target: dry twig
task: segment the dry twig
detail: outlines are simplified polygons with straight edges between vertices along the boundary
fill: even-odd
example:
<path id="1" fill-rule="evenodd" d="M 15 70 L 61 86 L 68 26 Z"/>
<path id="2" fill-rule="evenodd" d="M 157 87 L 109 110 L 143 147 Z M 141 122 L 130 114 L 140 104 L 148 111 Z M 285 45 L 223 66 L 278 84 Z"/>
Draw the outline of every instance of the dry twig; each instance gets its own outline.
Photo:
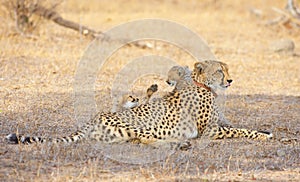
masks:
<path id="1" fill-rule="evenodd" d="M 288 0 L 286 7 L 286 8 L 290 13 L 292 16 L 300 20 L 300 11 L 296 6 L 293 0 Z"/>
<path id="2" fill-rule="evenodd" d="M 271 25 L 278 24 L 284 26 L 284 27 L 289 29 L 294 28 L 300 28 L 300 12 L 298 8 L 295 5 L 293 1 L 294 0 L 288 0 L 288 2 L 286 8 L 287 11 L 282 10 L 278 8 L 273 7 L 272 10 L 280 15 L 281 16 L 277 17 L 274 19 L 267 22 L 266 25 Z"/>

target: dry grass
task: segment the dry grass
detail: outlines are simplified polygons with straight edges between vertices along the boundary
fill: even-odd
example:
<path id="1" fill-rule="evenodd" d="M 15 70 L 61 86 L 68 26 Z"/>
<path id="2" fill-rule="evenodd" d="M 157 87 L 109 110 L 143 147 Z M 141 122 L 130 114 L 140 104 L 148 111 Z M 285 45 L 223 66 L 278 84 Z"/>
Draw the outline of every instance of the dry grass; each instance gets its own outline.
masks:
<path id="1" fill-rule="evenodd" d="M 80 22 L 96 29 L 105 30 L 124 22 L 144 18 L 162 18 L 172 20 L 185 25 L 199 34 L 207 41 L 217 58 L 229 64 L 234 83 L 232 87 L 227 91 L 225 116 L 235 125 L 274 132 L 275 139 L 268 142 L 237 140 L 211 141 L 205 149 L 199 148 L 199 140 L 192 141 L 194 148 L 188 151 L 178 151 L 163 160 L 145 164 L 128 164 L 111 159 L 111 154 L 122 151 L 124 155 L 129 155 L 134 151 L 145 151 L 145 159 L 158 156 L 152 155 L 159 152 L 152 149 L 140 149 L 132 145 L 127 151 L 125 146 L 104 147 L 91 142 L 68 145 L 38 145 L 28 146 L 8 145 L 4 140 L 0 140 L 0 181 L 7 181 L 160 181 L 187 180 L 238 181 L 250 181 L 254 180 L 269 181 L 289 180 L 296 181 L 300 178 L 300 124 L 300 75 L 299 58 L 288 54 L 278 54 L 268 50 L 269 43 L 280 38 L 292 38 L 296 44 L 296 51 L 299 52 L 300 30 L 286 28 L 279 26 L 266 26 L 261 24 L 274 17 L 269 7 L 273 6 L 281 8 L 285 5 L 282 1 L 191 1 L 184 3 L 180 1 L 117 1 L 113 3 L 109 1 L 90 1 L 86 3 L 81 0 L 63 1 L 58 10 L 65 18 Z M 57 136 L 74 131 L 77 127 L 74 112 L 73 82 L 77 65 L 90 41 L 71 30 L 67 30 L 50 22 L 44 22 L 35 33 L 36 39 L 20 36 L 14 29 L 14 22 L 10 20 L 4 7 L 0 6 L 0 81 L 0 124 L 1 138 L 12 132 L 46 136 Z M 183 65 L 191 66 L 194 60 L 182 50 L 164 43 L 160 49 L 141 49 L 134 47 L 124 47 L 111 57 L 106 66 L 98 76 L 96 85 L 98 110 L 106 112 L 111 104 L 109 95 L 114 75 L 127 63 L 134 58 L 149 54 L 163 55 L 171 58 Z M 132 93 L 139 93 L 153 82 L 157 82 L 166 91 L 162 78 L 151 77 L 140 79 L 133 89 Z M 248 12 L 251 7 L 263 10 L 263 17 L 257 18 Z"/>

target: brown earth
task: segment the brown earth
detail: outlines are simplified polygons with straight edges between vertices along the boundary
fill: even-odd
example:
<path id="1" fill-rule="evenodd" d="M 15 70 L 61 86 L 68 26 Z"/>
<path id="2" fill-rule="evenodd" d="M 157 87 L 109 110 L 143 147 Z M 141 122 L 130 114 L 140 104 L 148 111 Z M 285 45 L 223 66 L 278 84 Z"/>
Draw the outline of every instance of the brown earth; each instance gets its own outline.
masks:
<path id="1" fill-rule="evenodd" d="M 300 76 L 299 55 L 300 29 L 287 27 L 281 24 L 265 25 L 269 21 L 279 16 L 270 8 L 275 7 L 283 9 L 286 1 L 236 1 L 232 0 L 220 1 L 211 0 L 201 1 L 133 1 L 93 1 L 65 0 L 55 9 L 65 18 L 99 30 L 105 31 L 119 24 L 144 18 L 157 18 L 170 20 L 184 25 L 201 36 L 208 44 L 215 56 L 229 65 L 234 82 L 226 93 L 224 112 L 227 118 L 236 126 L 272 131 L 275 139 L 264 142 L 241 139 L 211 141 L 202 149 L 202 139 L 192 141 L 194 147 L 187 151 L 178 151 L 166 157 L 160 156 L 163 151 L 126 145 L 116 146 L 100 146 L 92 142 L 63 145 L 54 145 L 50 144 L 25 146 L 7 144 L 4 139 L 7 134 L 17 132 L 30 135 L 57 136 L 68 134 L 77 129 L 78 124 L 74 112 L 74 76 L 80 59 L 92 39 L 83 37 L 76 32 L 59 26 L 49 21 L 39 20 L 39 26 L 30 36 L 20 35 L 15 28 L 15 24 L 4 5 L 0 5 L 0 99 L 0 181 L 174 181 L 298 181 L 300 177 Z M 150 41 L 155 47 L 144 49 L 132 46 L 125 46 L 112 55 L 99 72 L 96 82 L 96 99 L 98 111 L 108 111 L 111 107 L 110 91 L 114 77 L 119 70 L 132 60 L 138 57 L 151 54 L 165 56 L 175 60 L 178 64 L 191 66 L 195 60 L 184 51 L 170 44 Z M 158 83 L 161 94 L 169 89 L 164 83 L 164 77 L 149 75 L 136 81 L 131 92 L 138 95 L 153 83 Z M 295 53 L 279 53 L 271 51 L 269 47 L 272 42 L 284 38 L 292 39 L 296 46 Z M 141 164 L 121 161 L 119 154 L 123 157 L 136 158 Z M 263 15 L 257 16 L 250 12 L 253 8 L 261 10 Z M 151 157 L 163 159 L 149 163 Z"/>

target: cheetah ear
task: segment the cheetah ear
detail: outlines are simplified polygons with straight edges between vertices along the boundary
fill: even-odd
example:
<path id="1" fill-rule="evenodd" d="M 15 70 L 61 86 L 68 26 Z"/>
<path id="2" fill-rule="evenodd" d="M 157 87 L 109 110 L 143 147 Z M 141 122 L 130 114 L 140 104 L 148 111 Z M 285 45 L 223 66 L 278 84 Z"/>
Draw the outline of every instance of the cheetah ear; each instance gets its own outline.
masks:
<path id="1" fill-rule="evenodd" d="M 204 69 L 206 66 L 207 65 L 203 62 L 197 62 L 194 64 L 194 68 L 198 73 L 202 73 Z"/>

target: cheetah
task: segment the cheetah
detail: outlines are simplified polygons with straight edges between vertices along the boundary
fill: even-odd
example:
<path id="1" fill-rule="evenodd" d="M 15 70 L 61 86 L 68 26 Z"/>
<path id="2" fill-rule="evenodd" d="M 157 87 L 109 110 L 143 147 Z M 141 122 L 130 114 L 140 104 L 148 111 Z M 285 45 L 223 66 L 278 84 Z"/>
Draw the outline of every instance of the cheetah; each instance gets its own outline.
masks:
<path id="1" fill-rule="evenodd" d="M 139 104 L 139 98 L 135 97 L 131 95 L 126 94 L 118 98 L 118 99 L 116 103 L 115 102 L 111 110 L 112 113 L 119 112 L 121 112 L 127 109 L 130 109 L 138 106 Z"/>
<path id="2" fill-rule="evenodd" d="M 111 111 L 112 112 L 123 111 L 127 109 L 131 109 L 138 106 L 140 103 L 140 99 L 131 95 L 126 94 L 124 95 L 118 99 L 117 103 L 114 103 L 113 107 Z M 147 104 L 155 92 L 157 92 L 158 88 L 158 85 L 156 84 L 152 84 L 146 91 L 146 95 L 143 99 L 142 97 L 142 104 Z"/>
<path id="3" fill-rule="evenodd" d="M 179 90 L 180 90 L 189 85 L 192 84 L 191 71 L 187 66 L 181 67 L 183 66 L 174 66 L 168 71 L 167 75 L 167 79 L 166 82 L 169 86 L 173 87 L 174 85 L 174 90 L 172 91 Z M 130 95 L 123 95 L 122 100 L 119 105 L 121 105 L 122 109 L 130 109 L 136 107 L 138 104 L 139 98 L 136 98 Z M 157 84 L 153 84 L 147 89 L 147 93 L 146 102 L 144 103 L 148 103 L 150 99 L 154 92 L 157 92 L 158 88 Z"/>
<path id="4" fill-rule="evenodd" d="M 188 85 L 192 84 L 191 71 L 187 66 L 181 67 L 183 66 L 174 66 L 168 71 L 167 76 L 167 78 L 166 83 L 170 86 L 174 86 L 174 90 L 180 90 L 187 86 Z M 135 107 L 139 105 L 138 100 L 139 102 L 139 98 L 136 98 L 131 95 L 124 95 L 120 101 L 119 102 L 118 106 L 119 110 L 130 109 Z M 148 103 L 150 99 L 154 92 L 157 92 L 158 88 L 157 84 L 152 84 L 147 90 L 147 95 L 145 103 Z"/>
<path id="5" fill-rule="evenodd" d="M 187 66 L 181 67 L 183 66 L 174 66 L 168 71 L 167 75 L 168 79 L 167 77 L 166 83 L 170 86 L 174 86 L 174 90 L 180 90 L 187 86 L 188 85 L 192 84 L 191 71 Z M 119 102 L 117 107 L 121 110 L 130 109 L 138 106 L 139 104 L 139 98 L 136 98 L 131 95 L 124 95 L 120 101 Z M 150 99 L 154 92 L 157 92 L 158 88 L 157 84 L 152 84 L 147 90 L 147 95 L 145 103 L 148 103 Z"/>
<path id="6" fill-rule="evenodd" d="M 231 85 L 232 81 L 229 75 L 227 64 L 213 60 L 202 61 L 195 63 L 191 76 L 194 83 L 178 91 L 173 91 L 166 95 L 161 99 L 141 105 L 132 109 L 114 113 L 103 113 L 99 112 L 80 129 L 68 136 L 55 138 L 32 137 L 14 134 L 9 134 L 6 138 L 9 142 L 17 144 L 20 143 L 25 144 L 51 142 L 58 143 L 67 143 L 76 142 L 85 139 L 91 139 L 104 142 L 109 144 L 126 142 L 134 140 L 138 140 L 141 144 L 150 145 L 155 147 L 164 145 L 168 143 L 178 143 L 178 146 L 186 141 L 203 136 L 208 136 L 212 139 L 235 138 L 245 138 L 259 140 L 267 140 L 273 137 L 271 132 L 253 130 L 241 128 L 227 127 L 218 125 L 219 113 L 215 101 L 214 89 L 226 89 Z"/>
<path id="7" fill-rule="evenodd" d="M 193 84 L 193 81 L 191 75 L 192 71 L 190 70 L 188 66 L 173 66 L 168 72 L 167 74 L 167 78 L 166 83 L 171 86 L 174 86 L 174 90 L 180 90 L 188 86 L 189 85 Z M 224 115 L 220 110 L 219 112 L 220 118 L 218 124 L 225 126 L 230 126 L 232 125 L 231 122 L 226 119 Z M 216 96 L 217 96 L 216 92 L 215 95 Z"/>
<path id="8" fill-rule="evenodd" d="M 165 82 L 170 86 L 174 86 L 174 90 L 180 90 L 187 86 L 187 85 L 192 84 L 191 71 L 187 66 L 181 67 L 183 66 L 173 66 L 168 72 L 167 76 L 168 78 Z M 139 104 L 139 98 L 129 95 L 125 94 L 119 100 L 117 104 L 118 105 L 112 108 L 116 108 L 120 111 L 127 109 L 130 109 L 138 106 Z M 150 99 L 155 92 L 157 92 L 158 88 L 157 84 L 152 84 L 147 90 L 146 94 L 147 96 L 144 103 L 148 103 Z M 116 109 L 113 109 L 112 112 L 116 112 Z"/>
<path id="9" fill-rule="evenodd" d="M 167 76 L 167 78 L 166 83 L 171 86 L 174 86 L 174 91 L 176 90 L 180 90 L 188 86 L 189 85 L 193 84 L 193 79 L 192 81 L 191 73 L 192 73 L 188 66 L 174 66 L 168 71 Z"/>

